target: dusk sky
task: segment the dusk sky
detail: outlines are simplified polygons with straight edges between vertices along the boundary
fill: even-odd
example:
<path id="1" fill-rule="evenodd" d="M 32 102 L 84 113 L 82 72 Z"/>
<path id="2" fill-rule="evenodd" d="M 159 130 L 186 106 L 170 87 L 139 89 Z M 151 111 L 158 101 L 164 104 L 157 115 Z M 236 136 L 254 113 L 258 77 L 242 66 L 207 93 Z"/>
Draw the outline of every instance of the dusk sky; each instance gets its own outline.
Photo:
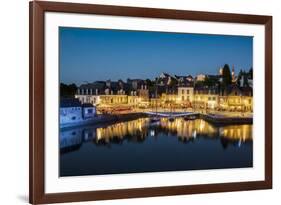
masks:
<path id="1" fill-rule="evenodd" d="M 158 76 L 164 71 L 173 75 L 190 75 L 194 76 L 201 73 L 208 74 L 217 74 L 219 68 L 225 64 L 234 65 L 236 73 L 241 69 L 248 70 L 252 67 L 253 51 L 253 38 L 244 36 L 205 35 L 195 34 L 188 34 L 157 32 L 111 30 L 72 28 L 61 27 L 59 31 L 59 47 L 60 82 L 68 84 L 73 83 L 79 85 L 86 82 L 93 82 L 97 80 L 116 80 L 121 79 L 125 81 L 128 78 L 153 79 Z"/>

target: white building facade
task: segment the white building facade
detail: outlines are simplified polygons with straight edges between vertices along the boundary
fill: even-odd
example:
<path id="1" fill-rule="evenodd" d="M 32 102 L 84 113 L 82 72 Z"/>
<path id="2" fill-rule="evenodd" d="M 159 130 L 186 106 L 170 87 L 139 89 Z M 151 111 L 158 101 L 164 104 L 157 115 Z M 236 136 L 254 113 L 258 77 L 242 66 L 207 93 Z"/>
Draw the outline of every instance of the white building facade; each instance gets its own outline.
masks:
<path id="1" fill-rule="evenodd" d="M 185 103 L 185 102 L 188 103 L 192 103 L 193 101 L 193 95 L 194 91 L 193 87 L 178 87 L 178 97 L 179 101 Z"/>

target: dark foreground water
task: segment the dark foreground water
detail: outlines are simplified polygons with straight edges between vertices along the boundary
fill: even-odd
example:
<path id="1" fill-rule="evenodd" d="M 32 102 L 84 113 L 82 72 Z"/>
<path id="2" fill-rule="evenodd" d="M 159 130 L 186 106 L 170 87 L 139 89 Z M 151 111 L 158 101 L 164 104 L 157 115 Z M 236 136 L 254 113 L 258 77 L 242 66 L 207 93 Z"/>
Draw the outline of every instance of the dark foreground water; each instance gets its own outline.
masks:
<path id="1" fill-rule="evenodd" d="M 100 126 L 91 126 L 65 130 L 60 130 L 60 176 L 71 176 L 90 175 L 109 174 L 166 171 L 192 170 L 209 169 L 232 168 L 252 167 L 253 161 L 252 129 L 252 125 L 234 125 L 222 127 L 215 127 L 203 120 L 199 119 L 191 121 L 186 121 L 182 118 L 178 118 L 171 122 L 164 118 L 159 122 L 151 123 L 148 117 L 135 120 Z"/>

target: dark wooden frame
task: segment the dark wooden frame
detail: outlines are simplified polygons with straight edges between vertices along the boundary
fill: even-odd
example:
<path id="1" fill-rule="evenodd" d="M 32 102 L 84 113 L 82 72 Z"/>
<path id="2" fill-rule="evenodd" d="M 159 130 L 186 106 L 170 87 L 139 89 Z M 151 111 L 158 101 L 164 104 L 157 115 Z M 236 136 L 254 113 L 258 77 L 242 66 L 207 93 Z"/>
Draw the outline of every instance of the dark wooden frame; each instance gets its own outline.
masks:
<path id="1" fill-rule="evenodd" d="M 34 204 L 45 203 L 66 202 L 96 200 L 145 197 L 173 195 L 203 193 L 263 189 L 268 189 L 272 188 L 272 17 L 270 16 L 231 14 L 206 12 L 175 10 L 147 8 L 127 7 L 83 4 L 33 1 L 29 4 L 30 13 L 30 34 L 29 38 L 30 46 L 30 103 L 29 107 L 30 111 L 30 118 L 29 167 L 29 202 Z M 265 123 L 265 181 L 259 181 L 227 183 L 213 184 L 159 187 L 96 191 L 46 194 L 44 191 L 44 13 L 49 11 L 52 12 L 58 12 L 111 15 L 119 16 L 144 17 L 170 19 L 176 19 L 206 21 L 257 24 L 265 26 Z"/>

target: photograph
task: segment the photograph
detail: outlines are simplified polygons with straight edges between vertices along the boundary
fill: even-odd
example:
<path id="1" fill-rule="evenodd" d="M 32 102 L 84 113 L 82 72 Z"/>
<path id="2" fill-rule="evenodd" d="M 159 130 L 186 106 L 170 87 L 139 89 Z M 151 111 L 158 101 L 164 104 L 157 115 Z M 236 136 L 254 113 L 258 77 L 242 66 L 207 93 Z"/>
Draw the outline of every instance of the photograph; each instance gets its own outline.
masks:
<path id="1" fill-rule="evenodd" d="M 59 27 L 59 164 L 59 177 L 94 175 L 119 174 L 178 171 L 249 168 L 253 168 L 253 70 L 253 36 L 190 33 L 86 28 L 72 27 Z"/>

